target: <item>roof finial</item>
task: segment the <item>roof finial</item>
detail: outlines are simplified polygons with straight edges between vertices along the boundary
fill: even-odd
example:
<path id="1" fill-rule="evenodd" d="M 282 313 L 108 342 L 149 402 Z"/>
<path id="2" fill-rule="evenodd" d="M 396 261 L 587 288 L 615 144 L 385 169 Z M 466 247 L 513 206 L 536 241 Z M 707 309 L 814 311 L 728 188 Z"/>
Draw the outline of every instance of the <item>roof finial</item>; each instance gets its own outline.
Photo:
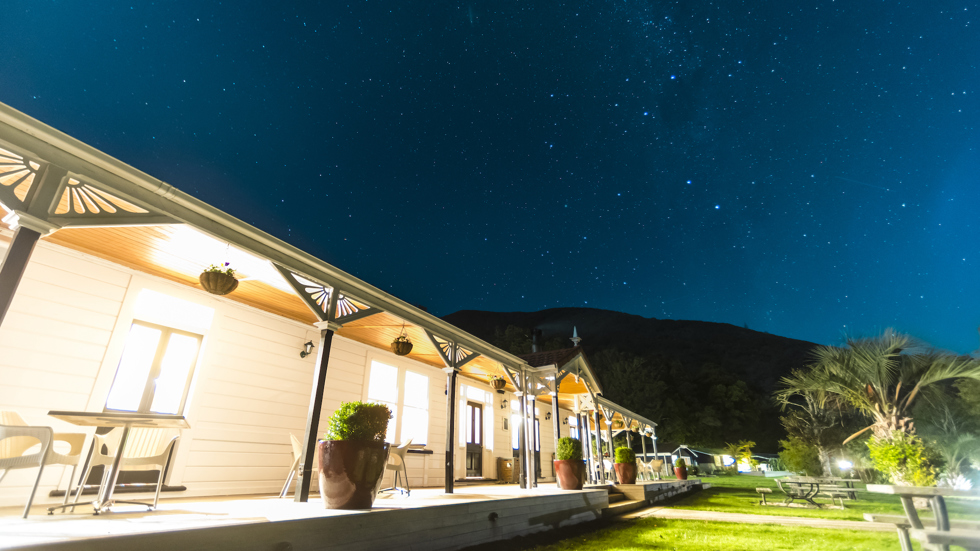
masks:
<path id="1" fill-rule="evenodd" d="M 573 326 L 573 335 L 570 340 L 573 342 L 574 346 L 578 346 L 582 339 L 578 336 L 577 331 L 577 327 Z"/>

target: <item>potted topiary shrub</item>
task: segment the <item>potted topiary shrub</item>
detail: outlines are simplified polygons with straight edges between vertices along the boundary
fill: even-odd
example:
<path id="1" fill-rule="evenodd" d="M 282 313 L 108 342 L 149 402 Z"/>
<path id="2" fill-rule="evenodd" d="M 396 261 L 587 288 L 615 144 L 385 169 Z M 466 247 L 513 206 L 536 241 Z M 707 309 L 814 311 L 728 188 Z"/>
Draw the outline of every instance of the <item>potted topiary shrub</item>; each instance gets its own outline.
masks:
<path id="1" fill-rule="evenodd" d="M 563 437 L 559 439 L 556 459 L 553 463 L 556 475 L 561 489 L 566 490 L 581 490 L 584 485 L 586 470 L 583 459 L 581 441 L 572 437 Z"/>
<path id="2" fill-rule="evenodd" d="M 380 486 L 389 455 L 389 445 L 384 440 L 391 413 L 387 405 L 362 402 L 346 402 L 330 416 L 328 433 L 317 443 L 320 464 L 319 481 L 320 493 L 325 507 L 329 509 L 370 509 Z"/>
<path id="3" fill-rule="evenodd" d="M 635 484 L 637 474 L 637 470 L 635 454 L 631 448 L 627 447 L 620 447 L 615 449 L 615 459 L 614 468 L 620 484 Z"/>
<path id="4" fill-rule="evenodd" d="M 203 289 L 212 294 L 219 295 L 225 295 L 235 290 L 239 284 L 238 280 L 234 276 L 235 270 L 229 267 L 229 263 L 227 261 L 222 265 L 211 264 L 198 277 Z"/>
<path id="5" fill-rule="evenodd" d="M 687 480 L 687 472 L 686 463 L 683 458 L 679 458 L 675 464 L 674 469 L 675 475 L 678 480 Z"/>
<path id="6" fill-rule="evenodd" d="M 506 381 L 501 377 L 494 375 L 492 375 L 489 380 L 491 386 L 496 392 L 500 394 L 504 394 L 504 389 L 506 385 Z"/>

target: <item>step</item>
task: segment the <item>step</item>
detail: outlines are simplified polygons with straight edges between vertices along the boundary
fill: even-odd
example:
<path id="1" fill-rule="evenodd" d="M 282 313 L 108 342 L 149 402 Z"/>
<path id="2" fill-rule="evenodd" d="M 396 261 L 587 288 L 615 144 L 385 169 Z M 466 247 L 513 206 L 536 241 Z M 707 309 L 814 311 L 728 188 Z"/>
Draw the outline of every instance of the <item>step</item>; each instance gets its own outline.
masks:
<path id="1" fill-rule="evenodd" d="M 640 500 L 623 500 L 615 503 L 610 502 L 610 506 L 602 510 L 602 514 L 605 518 L 618 516 L 646 507 L 647 505 L 646 501 Z"/>
<path id="2" fill-rule="evenodd" d="M 626 496 L 621 493 L 613 493 L 611 491 L 608 495 L 608 503 L 612 504 L 621 502 L 626 501 Z"/>

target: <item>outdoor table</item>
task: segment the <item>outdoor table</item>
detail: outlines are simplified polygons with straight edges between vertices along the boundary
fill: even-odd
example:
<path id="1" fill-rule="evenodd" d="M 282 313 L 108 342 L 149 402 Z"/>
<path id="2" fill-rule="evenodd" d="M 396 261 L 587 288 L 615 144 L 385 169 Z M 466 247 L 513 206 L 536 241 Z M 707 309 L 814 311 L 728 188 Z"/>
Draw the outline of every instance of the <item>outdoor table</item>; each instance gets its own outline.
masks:
<path id="1" fill-rule="evenodd" d="M 947 532 L 951 529 L 944 497 L 980 497 L 976 492 L 937 487 L 921 487 L 886 485 L 868 485 L 866 490 L 877 493 L 895 495 L 900 496 L 907 519 L 913 530 L 923 530 L 924 526 L 918 515 L 913 502 L 913 498 L 918 497 L 929 498 L 931 508 L 934 514 L 937 531 Z M 900 542 L 903 550 L 912 550 L 907 534 Z M 948 549 L 948 546 L 940 545 L 940 549 Z"/>
<path id="2" fill-rule="evenodd" d="M 146 428 L 191 428 L 183 415 L 121 412 L 48 411 L 49 416 L 80 426 L 109 427 L 122 427 L 123 431 L 113 461 L 100 489 L 96 500 L 91 503 L 94 509 L 94 514 L 98 515 L 116 503 L 143 505 L 153 509 L 150 504 L 132 501 L 113 500 L 112 497 L 119 473 L 122 456 L 126 446 L 130 431 L 133 427 Z M 56 509 L 63 509 L 72 505 L 49 508 L 49 515 Z"/>
<path id="3" fill-rule="evenodd" d="M 784 503 L 790 503 L 797 499 L 801 499 L 821 509 L 821 504 L 815 502 L 813 499 L 820 491 L 820 482 L 816 479 L 805 477 L 787 477 L 783 479 L 776 479 L 777 485 L 782 492 L 787 495 L 787 499 Z M 783 482 L 791 487 L 791 491 L 795 487 L 796 492 L 789 491 L 782 486 Z M 804 490 L 802 486 L 809 486 Z"/>

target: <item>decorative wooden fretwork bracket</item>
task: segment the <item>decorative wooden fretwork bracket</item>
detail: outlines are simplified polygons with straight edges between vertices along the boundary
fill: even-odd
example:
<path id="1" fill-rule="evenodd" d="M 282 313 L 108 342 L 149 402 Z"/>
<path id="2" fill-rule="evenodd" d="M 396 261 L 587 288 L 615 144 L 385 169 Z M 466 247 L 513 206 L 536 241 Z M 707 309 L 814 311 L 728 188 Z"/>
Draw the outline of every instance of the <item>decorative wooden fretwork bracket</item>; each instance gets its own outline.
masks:
<path id="1" fill-rule="evenodd" d="M 382 310 L 368 305 L 360 300 L 344 293 L 335 286 L 321 283 L 292 271 L 275 263 L 274 266 L 321 322 L 328 322 L 338 328 L 344 324 L 382 312 Z"/>
<path id="2" fill-rule="evenodd" d="M 470 361 L 480 356 L 480 354 L 469 350 L 450 340 L 438 336 L 426 329 L 426 334 L 440 356 L 446 367 L 458 370 L 464 365 Z"/>
<path id="3" fill-rule="evenodd" d="M 0 201 L 13 216 L 13 222 L 21 221 L 23 226 L 41 221 L 49 233 L 64 227 L 96 227 L 173 224 L 178 221 L 118 191 L 84 176 L 71 173 L 57 166 L 47 163 L 31 153 L 0 143 Z"/>

